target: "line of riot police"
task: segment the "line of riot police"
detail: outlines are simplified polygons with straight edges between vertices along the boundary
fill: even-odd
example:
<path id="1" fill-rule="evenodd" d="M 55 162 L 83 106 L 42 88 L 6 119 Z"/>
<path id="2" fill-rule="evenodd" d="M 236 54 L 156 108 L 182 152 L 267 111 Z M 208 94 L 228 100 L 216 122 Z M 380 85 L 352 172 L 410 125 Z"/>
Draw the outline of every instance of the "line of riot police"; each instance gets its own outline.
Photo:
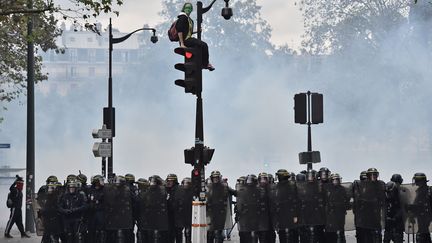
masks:
<path id="1" fill-rule="evenodd" d="M 322 168 L 318 171 L 303 171 L 296 175 L 283 169 L 277 171 L 275 181 L 271 174 L 264 173 L 239 177 L 234 190 L 223 181 L 219 171 L 213 171 L 207 181 L 207 208 L 208 228 L 207 239 L 208 243 L 220 243 L 224 241 L 223 229 L 234 228 L 231 221 L 231 206 L 234 205 L 235 219 L 241 243 L 275 243 L 277 233 L 280 243 L 299 243 L 345 242 L 345 231 L 356 230 L 357 243 L 375 243 L 382 242 L 382 230 L 384 230 L 384 242 L 403 242 L 404 232 L 414 235 L 419 243 L 430 242 L 429 226 L 432 218 L 431 199 L 431 191 L 427 184 L 426 176 L 422 173 L 416 173 L 411 184 L 402 184 L 402 176 L 394 174 L 388 184 L 378 180 L 379 172 L 373 168 L 361 173 L 359 181 L 342 183 L 342 178 L 337 174 L 331 174 L 327 168 Z M 136 243 L 159 242 L 165 243 L 182 242 L 191 243 L 192 209 L 193 192 L 190 178 L 184 178 L 180 186 L 176 174 L 169 174 L 165 181 L 157 175 L 135 181 L 135 177 L 131 174 L 116 176 L 114 180 L 106 184 L 102 176 L 91 177 L 91 185 L 86 185 L 87 177 L 81 173 L 77 176 L 69 175 L 63 185 L 53 176 L 48 177 L 45 185 L 40 188 L 37 198 L 38 208 L 38 215 L 42 220 L 43 242 L 95 242 Z M 232 202 L 232 196 L 236 196 L 236 201 Z"/>
<path id="2" fill-rule="evenodd" d="M 371 168 L 361 173 L 359 181 L 342 183 L 342 178 L 337 174 L 331 174 L 327 168 L 322 168 L 318 171 L 304 171 L 296 175 L 283 169 L 277 171 L 276 175 L 277 183 L 267 173 L 261 173 L 257 176 L 249 175 L 238 179 L 235 192 L 237 199 L 235 209 L 240 241 L 246 243 L 264 242 L 269 243 L 274 243 L 276 237 L 275 232 L 279 233 L 279 243 L 341 243 L 346 242 L 345 231 L 356 230 L 356 238 L 359 243 L 403 242 L 404 232 L 412 236 L 419 243 L 431 243 L 429 227 L 432 219 L 431 206 L 432 196 L 424 173 L 416 173 L 413 178 L 413 182 L 409 184 L 402 184 L 402 177 L 398 174 L 393 175 L 390 182 L 386 184 L 378 179 L 379 173 L 375 168 Z M 381 234 L 384 230 L 384 240 Z"/>

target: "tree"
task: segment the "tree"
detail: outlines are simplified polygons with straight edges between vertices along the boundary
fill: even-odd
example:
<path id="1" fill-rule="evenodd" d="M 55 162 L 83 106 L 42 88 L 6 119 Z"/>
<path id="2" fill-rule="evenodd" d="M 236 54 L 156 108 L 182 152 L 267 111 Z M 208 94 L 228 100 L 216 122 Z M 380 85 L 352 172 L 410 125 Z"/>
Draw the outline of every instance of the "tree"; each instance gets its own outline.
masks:
<path id="1" fill-rule="evenodd" d="M 34 44 L 36 53 L 41 50 L 45 51 L 53 49 L 60 53 L 63 50 L 57 46 L 55 42 L 56 38 L 61 35 L 61 30 L 57 24 L 59 18 L 66 20 L 72 20 L 75 25 L 82 25 L 90 30 L 97 32 L 96 26 L 94 22 L 96 17 L 103 13 L 107 13 L 112 12 L 118 15 L 118 11 L 113 11 L 111 7 L 123 4 L 123 0 L 70 0 L 70 6 L 62 5 L 55 5 L 52 0 L 45 1 L 41 0 L 34 0 L 29 2 L 26 0 L 0 0 L 0 51 L 1 55 L 0 64 L 0 101 L 3 105 L 2 109 L 6 109 L 6 103 L 18 98 L 20 94 L 24 93 L 26 87 L 27 49 L 27 43 L 30 42 Z M 36 55 L 35 64 L 35 82 L 46 80 L 48 74 L 42 72 L 42 58 Z M 33 23 L 33 34 L 30 36 L 26 33 L 29 21 Z M 30 9 L 28 4 L 31 2 L 32 4 Z"/>
<path id="2" fill-rule="evenodd" d="M 378 48 L 387 35 L 393 31 L 395 27 L 399 27 L 402 23 L 406 22 L 406 17 L 408 9 L 409 1 L 401 0 L 333 0 L 327 1 L 305 0 L 299 5 L 303 12 L 305 31 L 303 46 L 307 51 L 313 54 L 326 54 L 345 50 L 350 48 L 354 43 L 362 45 L 372 50 Z"/>

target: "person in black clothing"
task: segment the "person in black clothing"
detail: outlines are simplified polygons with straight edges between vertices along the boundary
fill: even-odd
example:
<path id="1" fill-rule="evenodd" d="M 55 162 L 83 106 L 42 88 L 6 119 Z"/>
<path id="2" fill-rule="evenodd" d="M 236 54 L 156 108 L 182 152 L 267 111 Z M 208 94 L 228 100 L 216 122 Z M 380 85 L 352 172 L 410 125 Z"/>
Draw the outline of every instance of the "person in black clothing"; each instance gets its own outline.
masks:
<path id="1" fill-rule="evenodd" d="M 190 17 L 190 15 L 193 10 L 193 5 L 190 3 L 185 3 L 180 14 L 178 15 L 178 19 L 176 25 L 176 29 L 178 33 L 180 46 L 184 48 L 189 47 L 198 47 L 202 48 L 202 64 L 204 69 L 211 71 L 216 70 L 209 62 L 209 57 L 208 44 L 196 38 L 192 37 L 193 34 L 194 24 L 193 20 Z"/>
<path id="2" fill-rule="evenodd" d="M 21 233 L 21 237 L 24 238 L 29 238 L 31 237 L 25 233 L 22 221 L 22 207 L 23 193 L 22 193 L 24 182 L 22 178 L 17 175 L 16 179 L 10 188 L 10 192 L 8 196 L 8 205 L 10 205 L 11 214 L 5 230 L 5 235 L 4 233 L 5 238 L 14 238 L 10 235 L 10 231 L 14 223 L 15 224 L 16 224 L 18 228 Z"/>
<path id="3" fill-rule="evenodd" d="M 66 236 L 66 242 L 69 243 L 76 242 L 80 243 L 84 242 L 85 233 L 83 227 L 83 214 L 87 209 L 87 201 L 86 197 L 84 193 L 78 190 L 78 183 L 75 181 L 70 181 L 67 186 L 67 192 L 61 196 L 58 207 L 60 212 L 62 216 L 64 231 Z"/>
<path id="4" fill-rule="evenodd" d="M 182 241 L 182 228 L 176 227 L 175 222 L 176 222 L 175 215 L 176 208 L 175 207 L 175 199 L 176 191 L 178 190 L 178 186 L 179 184 L 177 175 L 173 174 L 169 174 L 166 179 L 166 183 L 165 187 L 167 194 L 168 217 L 168 221 L 169 225 L 168 230 L 168 243 L 181 243 Z"/>

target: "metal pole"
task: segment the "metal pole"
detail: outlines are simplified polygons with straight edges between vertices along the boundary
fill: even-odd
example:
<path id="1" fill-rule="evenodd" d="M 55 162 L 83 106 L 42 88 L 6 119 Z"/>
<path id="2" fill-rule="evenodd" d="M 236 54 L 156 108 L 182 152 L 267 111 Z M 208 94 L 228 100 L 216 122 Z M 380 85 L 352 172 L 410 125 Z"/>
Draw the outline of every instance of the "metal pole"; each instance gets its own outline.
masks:
<path id="1" fill-rule="evenodd" d="M 31 200 L 35 185 L 34 181 L 35 175 L 35 114 L 34 116 L 35 109 L 34 86 L 35 80 L 34 82 L 35 75 L 34 66 L 35 62 L 34 51 L 34 45 L 32 40 L 33 26 L 33 15 L 30 14 L 27 25 L 27 33 L 28 37 L 27 44 L 27 130 L 26 173 L 26 211 L 25 230 L 33 233 L 35 232 L 34 225 L 34 221 L 32 212 L 31 207 Z M 27 5 L 28 9 L 33 9 L 33 4 L 32 0 L 28 0 Z"/>
<path id="2" fill-rule="evenodd" d="M 311 127 L 311 101 L 310 97 L 311 93 L 310 91 L 307 92 L 308 102 L 307 101 L 308 107 L 307 109 L 308 113 L 308 150 L 306 151 L 311 152 L 312 150 Z M 307 166 L 308 171 L 312 170 L 312 163 L 308 163 Z"/>
<path id="3" fill-rule="evenodd" d="M 109 75 L 108 82 L 109 80 L 108 89 L 108 106 L 110 119 L 109 125 L 110 125 L 109 129 L 115 129 L 111 126 L 113 126 L 113 121 L 114 119 L 112 109 L 113 109 L 112 98 L 112 55 L 113 47 L 112 38 L 113 40 L 112 31 L 112 26 L 111 19 L 110 17 L 109 28 Z M 112 156 L 108 158 L 108 175 L 109 179 L 112 175 L 113 173 L 113 138 L 107 140 L 109 141 L 107 142 L 111 143 L 112 150 L 111 155 Z"/>
<path id="4" fill-rule="evenodd" d="M 195 142 L 195 147 L 198 151 L 199 155 L 199 162 L 201 178 L 201 192 L 205 193 L 205 171 L 203 157 L 204 141 L 203 120 L 203 107 L 202 102 L 201 93 L 197 94 L 196 116 L 196 121 Z M 205 197 L 200 197 L 200 200 L 203 201 L 205 200 Z"/>
<path id="5" fill-rule="evenodd" d="M 198 1 L 197 4 L 197 37 L 200 41 L 201 39 L 201 29 L 203 9 L 203 3 L 200 1 Z"/>

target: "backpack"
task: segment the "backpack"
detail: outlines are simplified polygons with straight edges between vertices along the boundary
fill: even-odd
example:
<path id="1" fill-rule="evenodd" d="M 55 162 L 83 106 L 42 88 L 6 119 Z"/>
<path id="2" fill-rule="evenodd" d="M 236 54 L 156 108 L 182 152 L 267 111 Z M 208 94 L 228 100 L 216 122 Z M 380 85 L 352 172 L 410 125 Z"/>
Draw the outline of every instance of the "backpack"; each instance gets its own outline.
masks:
<path id="1" fill-rule="evenodd" d="M 176 28 L 177 21 L 178 20 L 174 21 L 168 31 L 168 36 L 170 41 L 175 42 L 179 41 L 178 32 Z"/>
<path id="2" fill-rule="evenodd" d="M 7 208 L 12 208 L 13 206 L 13 202 L 11 193 L 9 191 L 6 204 Z"/>

